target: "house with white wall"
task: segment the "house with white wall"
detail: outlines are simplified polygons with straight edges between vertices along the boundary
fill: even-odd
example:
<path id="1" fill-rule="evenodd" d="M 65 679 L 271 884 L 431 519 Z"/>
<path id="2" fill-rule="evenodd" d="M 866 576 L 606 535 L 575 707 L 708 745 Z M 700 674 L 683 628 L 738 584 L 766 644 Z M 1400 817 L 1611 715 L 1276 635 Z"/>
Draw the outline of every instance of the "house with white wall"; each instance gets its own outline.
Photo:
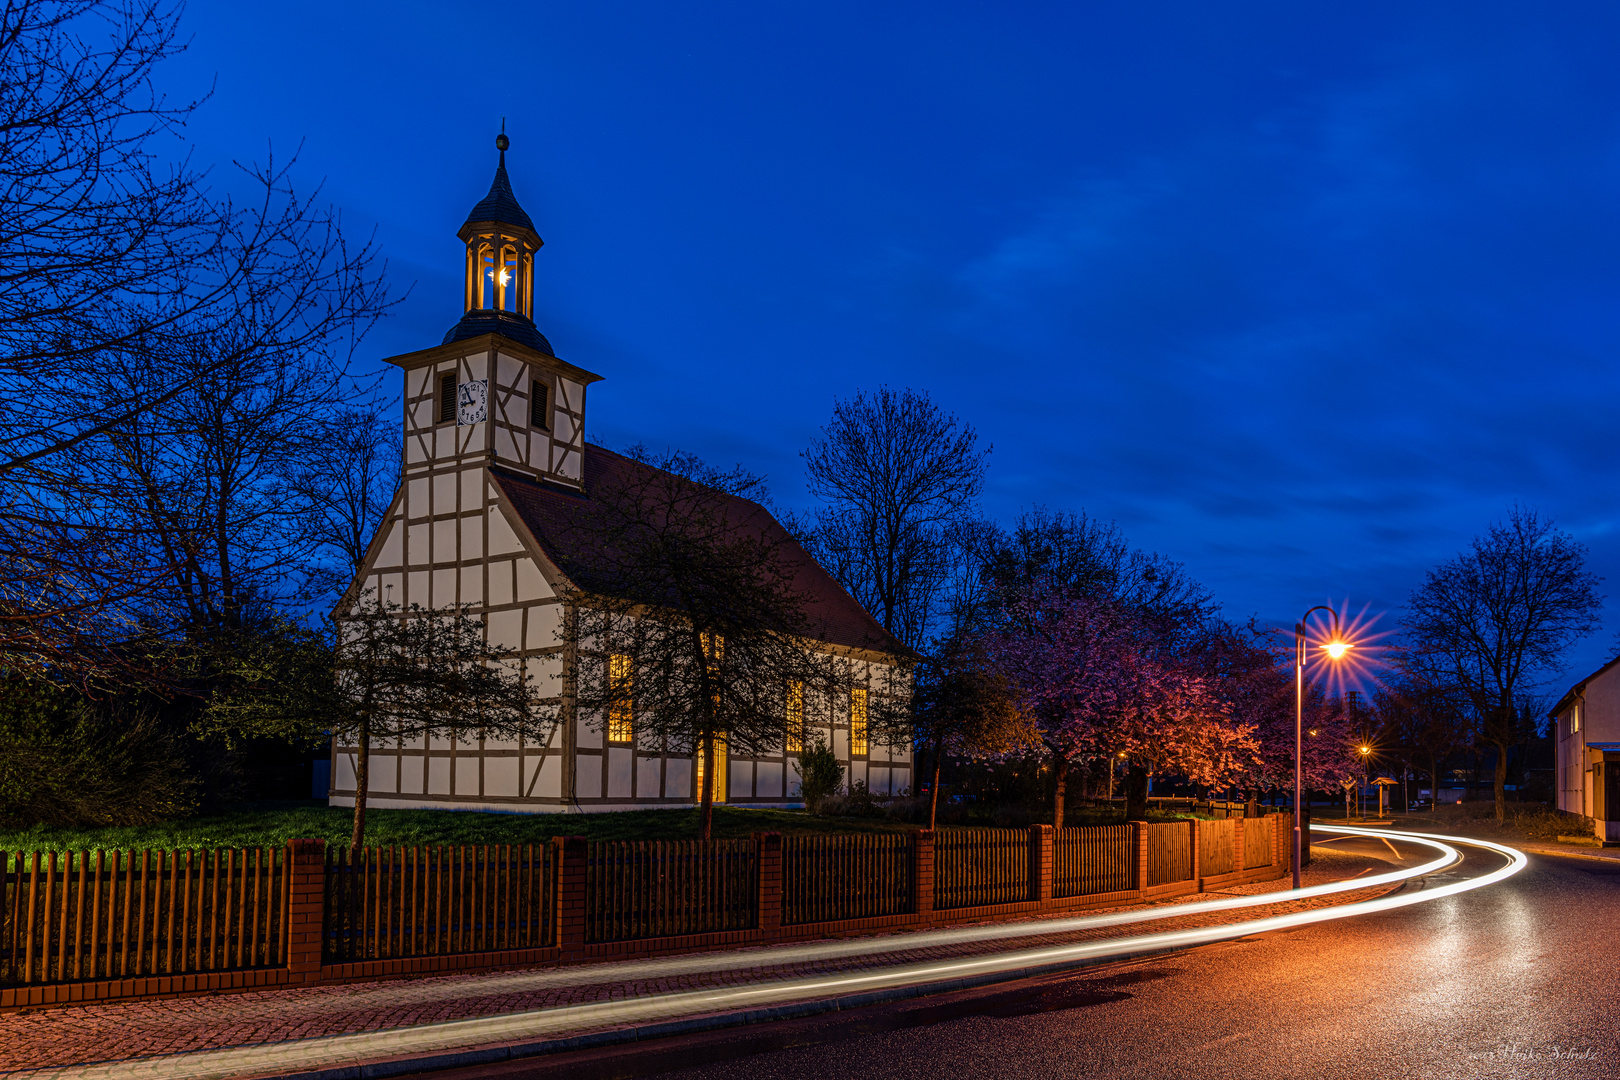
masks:
<path id="1" fill-rule="evenodd" d="M 1551 712 L 1555 750 L 1555 778 L 1558 809 L 1593 818 L 1595 836 L 1606 843 L 1620 844 L 1620 657 L 1615 658 L 1570 688 Z"/>

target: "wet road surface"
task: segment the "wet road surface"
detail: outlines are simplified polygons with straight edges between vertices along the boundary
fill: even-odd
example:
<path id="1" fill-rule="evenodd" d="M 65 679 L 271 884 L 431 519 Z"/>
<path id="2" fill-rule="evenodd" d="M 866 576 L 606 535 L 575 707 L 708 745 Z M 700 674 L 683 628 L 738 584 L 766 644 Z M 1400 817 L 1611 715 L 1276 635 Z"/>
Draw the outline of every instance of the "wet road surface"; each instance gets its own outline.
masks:
<path id="1" fill-rule="evenodd" d="M 768 1025 L 563 1059 L 541 1059 L 436 1075 L 464 1080 L 545 1076 L 548 1080 L 659 1075 L 674 1080 L 862 1080 L 866 1078 L 1171 1078 L 1620 1077 L 1620 987 L 1613 944 L 1620 939 L 1620 864 L 1533 854 L 1525 871 L 1488 887 L 1404 908 L 1214 945 L 1143 962 L 785 1024 Z M 1497 868 L 1502 857 L 1459 844 L 1465 864 L 1427 879 L 1433 884 Z M 1376 854 L 1383 842 L 1353 838 L 1332 845 Z"/>

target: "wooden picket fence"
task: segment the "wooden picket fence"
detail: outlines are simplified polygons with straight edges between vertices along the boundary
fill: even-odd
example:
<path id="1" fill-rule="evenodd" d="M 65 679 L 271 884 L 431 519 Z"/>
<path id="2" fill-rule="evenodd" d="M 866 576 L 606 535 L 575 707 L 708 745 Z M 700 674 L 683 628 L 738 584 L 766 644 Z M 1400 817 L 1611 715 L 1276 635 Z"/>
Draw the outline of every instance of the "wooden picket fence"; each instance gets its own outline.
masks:
<path id="1" fill-rule="evenodd" d="M 1057 832 L 1054 838 L 1053 896 L 1070 897 L 1135 889 L 1132 834 L 1129 825 L 1096 827 L 1069 827 Z"/>
<path id="2" fill-rule="evenodd" d="M 855 836 L 784 836 L 782 841 L 783 925 L 865 918 L 906 913 L 915 910 L 912 885 L 916 843 L 910 834 Z"/>
<path id="3" fill-rule="evenodd" d="M 1148 887 L 1189 880 L 1193 877 L 1192 839 L 1194 824 L 1188 820 L 1169 823 L 1156 823 L 1143 826 L 1147 831 Z"/>
<path id="4" fill-rule="evenodd" d="M 757 840 L 751 839 L 708 841 L 641 841 L 595 842 L 588 845 L 585 887 L 586 941 L 604 942 L 753 928 L 756 916 L 758 865 Z"/>
<path id="5" fill-rule="evenodd" d="M 1274 829 L 1281 828 L 1276 818 L 1258 817 L 1242 819 L 1241 824 L 1244 831 L 1243 870 L 1257 869 L 1271 865 L 1274 860 Z"/>
<path id="6" fill-rule="evenodd" d="M 547 844 L 361 848 L 327 848 L 323 948 L 324 962 L 345 962 L 550 946 L 555 905 L 552 845 Z"/>
<path id="7" fill-rule="evenodd" d="M 934 853 L 934 906 L 936 910 L 1018 902 L 1030 899 L 1029 834 L 1025 829 L 953 828 L 936 833 Z"/>
<path id="8" fill-rule="evenodd" d="M 0 916 L 0 986 L 191 973 L 274 966 L 286 963 L 286 909 L 290 868 L 283 848 L 153 851 L 7 852 Z"/>
<path id="9" fill-rule="evenodd" d="M 1236 869 L 1234 844 L 1237 828 L 1243 825 L 1243 819 L 1234 818 L 1203 822 L 1199 832 L 1199 869 L 1202 876 L 1214 876 L 1230 873 Z"/>

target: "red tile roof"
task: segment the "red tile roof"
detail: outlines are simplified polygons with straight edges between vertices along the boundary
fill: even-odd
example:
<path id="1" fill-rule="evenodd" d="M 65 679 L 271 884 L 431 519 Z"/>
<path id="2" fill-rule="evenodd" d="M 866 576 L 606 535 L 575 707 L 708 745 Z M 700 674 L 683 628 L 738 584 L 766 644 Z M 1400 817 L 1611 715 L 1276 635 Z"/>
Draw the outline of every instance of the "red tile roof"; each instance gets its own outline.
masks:
<path id="1" fill-rule="evenodd" d="M 573 578 L 588 578 L 593 564 L 604 561 L 600 552 L 590 549 L 587 530 L 568 527 L 583 520 L 591 492 L 617 486 L 610 480 L 631 470 L 652 468 L 587 442 L 584 457 L 585 495 L 492 466 L 491 474 L 541 548 L 559 569 Z M 764 529 L 773 544 L 778 544 L 791 571 L 793 589 L 806 598 L 805 615 L 819 640 L 847 647 L 898 654 L 906 650 L 757 503 L 735 496 L 726 496 L 735 507 L 736 519 Z M 589 582 L 576 580 L 575 584 L 587 588 Z"/>

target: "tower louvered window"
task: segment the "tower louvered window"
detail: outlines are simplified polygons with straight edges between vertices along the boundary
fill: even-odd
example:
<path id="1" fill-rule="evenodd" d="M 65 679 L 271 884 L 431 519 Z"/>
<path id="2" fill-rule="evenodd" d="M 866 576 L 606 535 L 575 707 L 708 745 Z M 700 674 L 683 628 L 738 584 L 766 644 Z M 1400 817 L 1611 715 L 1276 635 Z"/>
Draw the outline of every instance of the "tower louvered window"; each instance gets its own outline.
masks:
<path id="1" fill-rule="evenodd" d="M 531 388 L 531 427 L 544 430 L 550 429 L 547 421 L 548 389 L 546 385 L 538 380 L 533 380 Z"/>
<path id="2" fill-rule="evenodd" d="M 456 382 L 454 374 L 446 374 L 439 377 L 439 398 L 438 423 L 446 423 L 455 419 L 456 397 Z"/>

